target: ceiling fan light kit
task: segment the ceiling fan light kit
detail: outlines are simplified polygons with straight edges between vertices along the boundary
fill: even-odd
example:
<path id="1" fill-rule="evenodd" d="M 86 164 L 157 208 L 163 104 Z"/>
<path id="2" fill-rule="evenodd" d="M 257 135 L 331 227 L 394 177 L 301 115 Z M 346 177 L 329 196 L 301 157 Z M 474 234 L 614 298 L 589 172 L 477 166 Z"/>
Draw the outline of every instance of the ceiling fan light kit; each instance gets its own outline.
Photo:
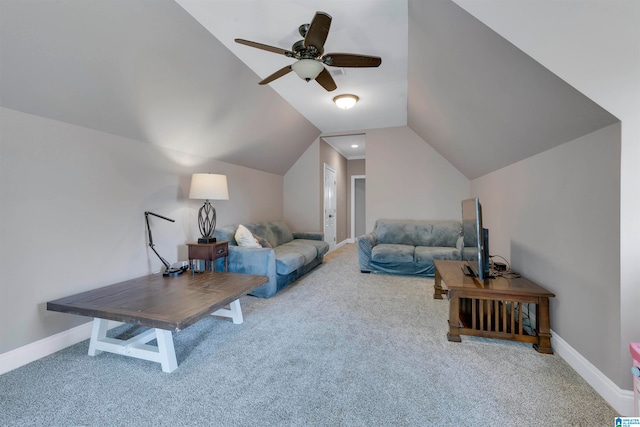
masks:
<path id="1" fill-rule="evenodd" d="M 348 67 L 378 67 L 381 63 L 381 57 L 346 53 L 330 53 L 324 54 L 324 45 L 330 29 L 332 17 L 325 12 L 317 11 L 311 23 L 299 26 L 299 32 L 303 39 L 296 42 L 290 50 L 242 39 L 234 39 L 237 43 L 278 54 L 295 59 L 295 63 L 284 67 L 259 82 L 261 86 L 287 74 L 292 70 L 301 78 L 306 81 L 315 80 L 327 91 L 332 91 L 337 88 L 334 79 L 324 65 L 343 68 Z"/>
<path id="2" fill-rule="evenodd" d="M 332 99 L 338 108 L 345 109 L 349 109 L 353 107 L 359 101 L 359 97 L 355 95 L 351 94 L 344 94 L 336 96 Z"/>
<path id="3" fill-rule="evenodd" d="M 315 80 L 316 78 L 324 68 L 322 64 L 318 61 L 313 59 L 302 59 L 291 65 L 291 67 L 296 74 L 302 79 L 308 82 L 311 80 Z"/>

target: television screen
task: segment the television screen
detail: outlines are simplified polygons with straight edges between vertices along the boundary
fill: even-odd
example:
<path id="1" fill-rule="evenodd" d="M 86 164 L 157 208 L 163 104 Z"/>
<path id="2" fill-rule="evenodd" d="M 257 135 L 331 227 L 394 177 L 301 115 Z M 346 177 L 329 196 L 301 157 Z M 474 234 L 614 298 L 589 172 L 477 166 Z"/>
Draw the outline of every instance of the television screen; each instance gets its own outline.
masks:
<path id="1" fill-rule="evenodd" d="M 484 251 L 485 231 L 482 226 L 482 212 L 479 198 L 466 199 L 462 201 L 463 250 L 462 258 L 466 263 L 472 274 L 480 280 L 484 279 L 488 269 L 484 269 L 488 262 L 487 254 Z"/>

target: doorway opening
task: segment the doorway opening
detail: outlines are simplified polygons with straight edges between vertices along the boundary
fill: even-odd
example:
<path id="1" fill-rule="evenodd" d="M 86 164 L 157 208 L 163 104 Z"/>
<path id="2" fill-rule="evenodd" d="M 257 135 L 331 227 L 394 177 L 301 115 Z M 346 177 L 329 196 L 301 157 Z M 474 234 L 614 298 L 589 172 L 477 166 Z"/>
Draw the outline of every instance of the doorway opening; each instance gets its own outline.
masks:
<path id="1" fill-rule="evenodd" d="M 366 179 L 365 175 L 352 175 L 351 179 L 351 238 L 352 242 L 355 242 L 357 237 L 366 234 Z"/>

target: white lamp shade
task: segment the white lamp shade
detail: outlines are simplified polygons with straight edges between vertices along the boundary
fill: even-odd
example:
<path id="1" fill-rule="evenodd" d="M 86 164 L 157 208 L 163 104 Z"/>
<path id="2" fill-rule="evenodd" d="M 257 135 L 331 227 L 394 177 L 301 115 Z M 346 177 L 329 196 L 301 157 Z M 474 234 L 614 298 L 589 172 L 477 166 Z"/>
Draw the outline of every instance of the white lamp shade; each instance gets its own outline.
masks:
<path id="1" fill-rule="evenodd" d="M 227 179 L 226 175 L 205 173 L 197 173 L 192 175 L 189 197 L 191 199 L 218 200 L 228 200 L 229 198 Z"/>
<path id="2" fill-rule="evenodd" d="M 302 59 L 291 65 L 292 70 L 302 79 L 308 81 L 315 79 L 322 71 L 324 67 L 321 62 L 311 59 Z"/>

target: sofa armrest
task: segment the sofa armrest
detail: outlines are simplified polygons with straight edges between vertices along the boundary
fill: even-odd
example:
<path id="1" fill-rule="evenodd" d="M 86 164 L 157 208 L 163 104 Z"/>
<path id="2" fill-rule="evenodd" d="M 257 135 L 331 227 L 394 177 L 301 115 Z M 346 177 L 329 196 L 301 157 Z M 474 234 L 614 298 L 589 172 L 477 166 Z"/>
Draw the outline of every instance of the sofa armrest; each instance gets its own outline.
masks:
<path id="1" fill-rule="evenodd" d="M 377 236 L 375 232 L 370 232 L 357 238 L 358 250 L 358 255 L 360 270 L 363 272 L 371 271 L 371 267 L 370 265 L 373 247 L 377 245 Z"/>
<path id="2" fill-rule="evenodd" d="M 293 232 L 292 234 L 294 239 L 299 239 L 316 240 L 320 240 L 320 241 L 324 240 L 324 233 L 322 232 Z"/>
<path id="3" fill-rule="evenodd" d="M 263 275 L 269 277 L 269 282 L 254 291 L 250 294 L 261 297 L 269 297 L 274 295 L 277 291 L 277 282 L 275 253 L 272 248 L 258 248 L 234 246 L 230 245 L 228 257 L 228 271 L 234 273 L 238 273 L 258 275 Z M 222 271 L 223 265 L 223 259 L 218 259 L 216 265 L 216 271 Z"/>
<path id="4" fill-rule="evenodd" d="M 377 235 L 374 231 L 369 233 L 365 234 L 357 238 L 358 242 L 358 246 L 362 244 L 367 246 L 371 248 L 377 245 Z"/>

